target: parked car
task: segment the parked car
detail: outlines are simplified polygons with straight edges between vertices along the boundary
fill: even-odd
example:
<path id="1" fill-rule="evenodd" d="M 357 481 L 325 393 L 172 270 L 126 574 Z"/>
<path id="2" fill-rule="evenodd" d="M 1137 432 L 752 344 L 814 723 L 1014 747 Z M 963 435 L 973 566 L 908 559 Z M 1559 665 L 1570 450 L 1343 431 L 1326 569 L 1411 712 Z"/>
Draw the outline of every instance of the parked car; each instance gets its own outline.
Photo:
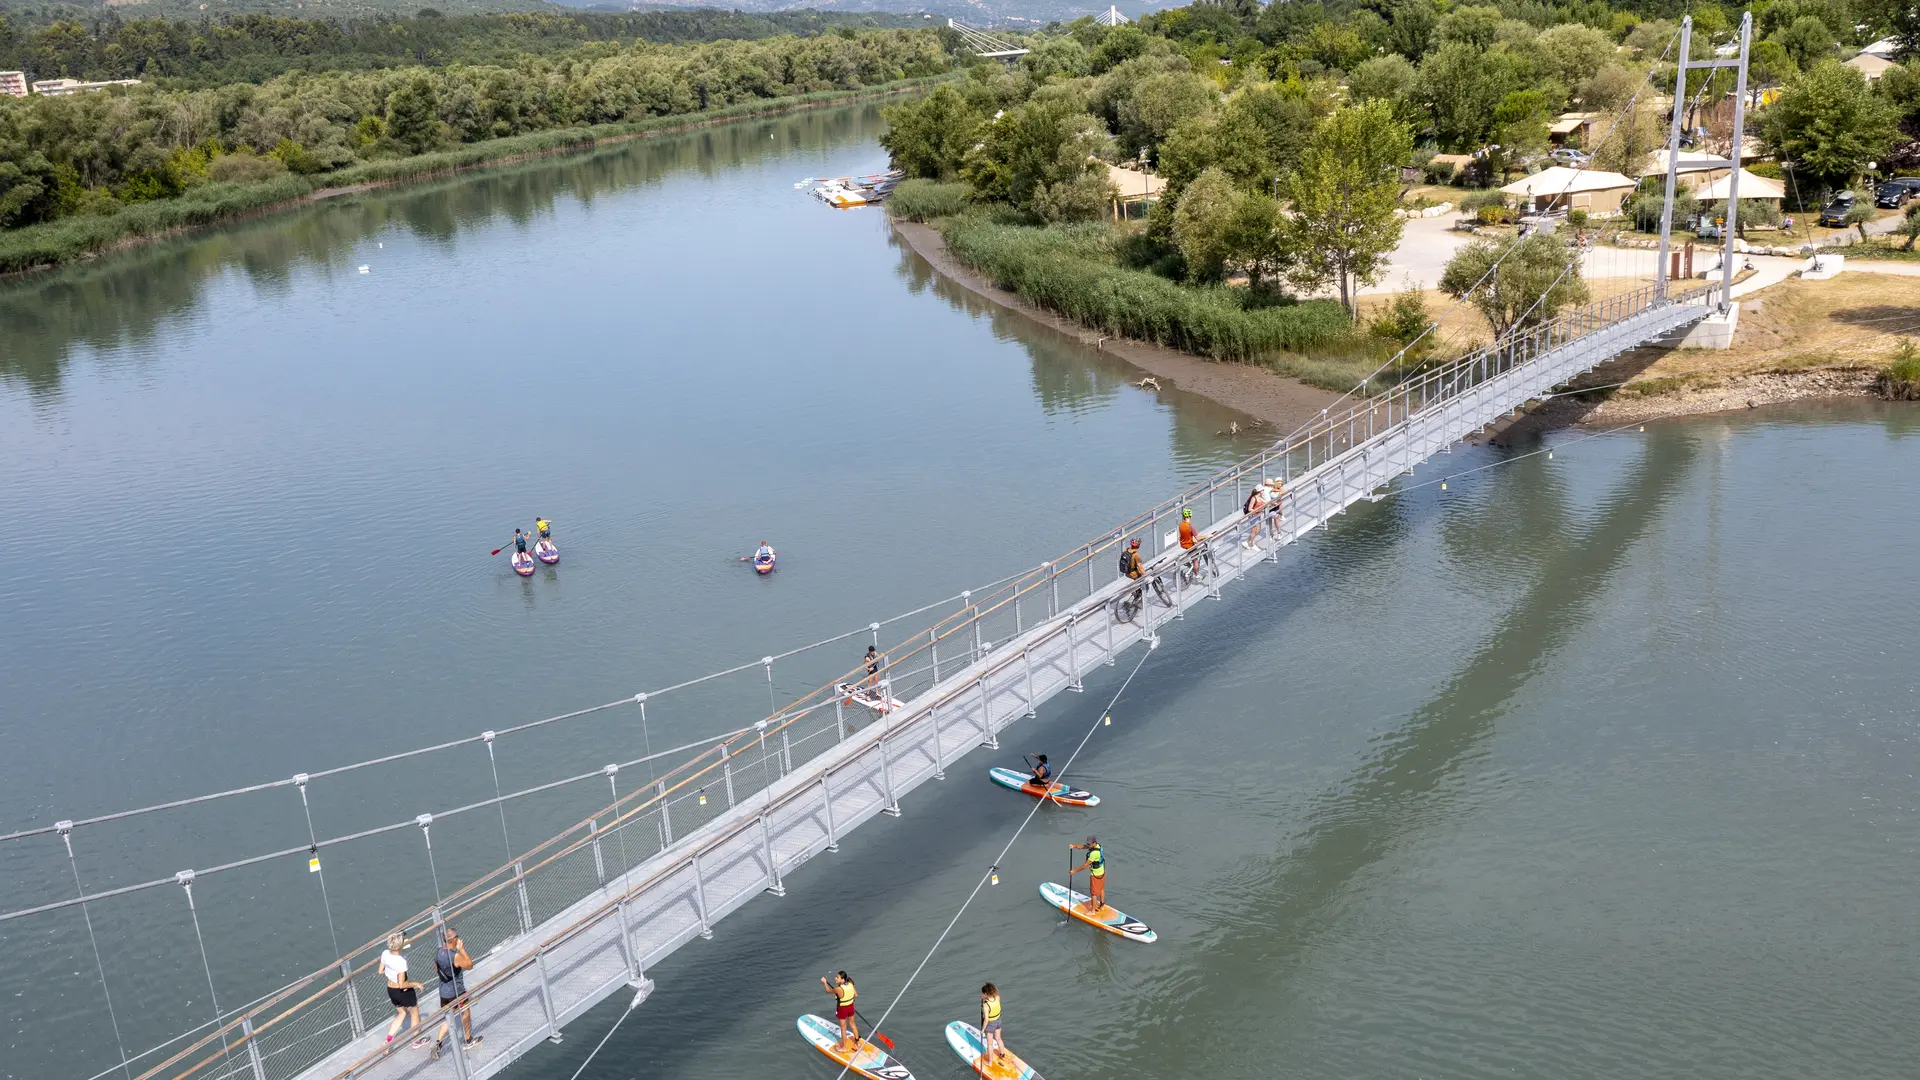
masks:
<path id="1" fill-rule="evenodd" d="M 1854 193 L 1846 192 L 1836 196 L 1819 211 L 1818 222 L 1819 226 L 1837 228 L 1846 226 L 1846 215 L 1854 206 L 1858 198 Z"/>
<path id="2" fill-rule="evenodd" d="M 1591 159 L 1589 155 L 1577 149 L 1564 147 L 1555 149 L 1549 153 L 1550 160 L 1559 165 L 1576 168 L 1588 164 Z"/>
<path id="3" fill-rule="evenodd" d="M 1875 191 L 1875 205 L 1884 208 L 1898 208 L 1920 193 L 1920 177 L 1899 177 L 1880 184 Z"/>

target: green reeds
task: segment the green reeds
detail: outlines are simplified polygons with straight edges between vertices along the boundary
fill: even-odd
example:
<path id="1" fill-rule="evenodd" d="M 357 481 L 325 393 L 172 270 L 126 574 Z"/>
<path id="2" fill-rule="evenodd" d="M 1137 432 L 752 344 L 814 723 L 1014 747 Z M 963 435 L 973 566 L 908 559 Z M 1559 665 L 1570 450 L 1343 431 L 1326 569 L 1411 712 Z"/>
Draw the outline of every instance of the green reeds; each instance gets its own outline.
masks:
<path id="1" fill-rule="evenodd" d="M 968 208 L 970 200 L 970 187 L 963 183 L 946 183 L 925 179 L 908 179 L 899 184 L 888 198 L 888 208 L 893 217 L 916 222 L 926 222 L 959 214 Z"/>
<path id="2" fill-rule="evenodd" d="M 1147 341 L 1220 360 L 1276 364 L 1276 354 L 1328 350 L 1344 353 L 1358 350 L 1349 318 L 1337 301 L 1317 300 L 1272 306 L 1254 306 L 1248 290 L 1226 286 L 1185 286 L 1145 271 L 1121 268 L 1114 256 L 1115 232 L 1102 223 L 1045 228 L 1000 223 L 979 212 L 951 218 L 941 227 L 948 249 L 956 258 L 1032 303 L 1108 334 Z"/>

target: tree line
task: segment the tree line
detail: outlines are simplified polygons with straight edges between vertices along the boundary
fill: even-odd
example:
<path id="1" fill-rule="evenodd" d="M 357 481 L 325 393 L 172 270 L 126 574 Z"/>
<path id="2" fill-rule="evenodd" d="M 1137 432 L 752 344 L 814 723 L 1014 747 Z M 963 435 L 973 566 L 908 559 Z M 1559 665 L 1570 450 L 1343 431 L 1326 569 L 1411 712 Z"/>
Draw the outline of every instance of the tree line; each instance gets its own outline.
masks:
<path id="1" fill-rule="evenodd" d="M 238 81 L 259 81 L 293 70 L 368 70 L 412 65 L 501 64 L 521 56 L 552 55 L 595 43 L 610 51 L 640 42 L 673 44 L 856 32 L 865 29 L 921 27 L 930 21 L 917 16 L 799 11 L 753 13 L 707 9 L 618 13 L 578 12 L 509 12 L 504 14 L 445 16 L 428 7 L 415 16 L 340 20 L 248 13 L 194 19 L 124 18 L 111 7 L 103 13 L 75 19 L 69 12 L 0 14 L 0 70 L 26 70 L 36 78 L 165 80 L 170 86 L 209 86 Z"/>
<path id="2" fill-rule="evenodd" d="M 973 69 L 966 81 L 892 108 L 885 146 L 910 176 L 962 185 L 970 202 L 1055 224 L 1095 219 L 1112 206 L 1105 164 L 1138 161 L 1151 165 L 1168 185 L 1127 257 L 1138 267 L 1198 284 L 1243 270 L 1254 287 L 1336 290 L 1351 309 L 1353 289 L 1376 281 L 1400 235 L 1401 167 L 1420 165 L 1439 151 L 1480 153 L 1479 183 L 1501 184 L 1507 166 L 1542 157 L 1554 116 L 1571 108 L 1594 113 L 1595 166 L 1638 176 L 1666 137 L 1667 113 L 1655 99 L 1675 86 L 1678 25 L 1656 6 L 1636 10 L 1590 0 L 1555 6 L 1532 0 L 1457 6 L 1426 0 L 1303 0 L 1259 6 L 1248 0 L 1203 0 L 1112 29 L 1085 19 L 1027 39 L 1031 52 L 1010 69 Z M 1892 162 L 1920 130 L 1920 80 L 1895 67 L 1875 87 L 1840 61 L 1843 49 L 1893 25 L 1891 13 L 1851 0 L 1772 0 L 1755 6 L 1757 39 L 1749 92 L 1776 91 L 1748 126 L 1781 157 L 1808 198 L 1854 181 L 1871 162 Z M 1731 144 L 1721 105 L 1734 89 L 1730 71 L 1690 80 L 1685 122 L 1712 150 L 1714 135 Z M 1693 58 L 1710 57 L 1733 37 L 1737 21 L 1727 8 L 1694 4 Z M 1527 258 L 1567 264 L 1536 243 Z"/>
<path id="3" fill-rule="evenodd" d="M 615 49 L 590 47 L 549 57 L 521 56 L 509 62 L 435 69 L 415 66 L 364 72 L 291 73 L 264 81 L 185 91 L 146 86 L 89 94 L 0 100 L 0 226 L 15 227 L 82 215 L 113 214 L 129 203 L 171 198 L 209 184 L 263 182 L 288 173 L 323 174 L 366 162 L 430 153 L 464 144 L 550 130 L 699 112 L 768 99 L 871 86 L 945 72 L 952 62 L 934 30 L 884 30 L 857 33 L 684 45 L 637 44 Z"/>

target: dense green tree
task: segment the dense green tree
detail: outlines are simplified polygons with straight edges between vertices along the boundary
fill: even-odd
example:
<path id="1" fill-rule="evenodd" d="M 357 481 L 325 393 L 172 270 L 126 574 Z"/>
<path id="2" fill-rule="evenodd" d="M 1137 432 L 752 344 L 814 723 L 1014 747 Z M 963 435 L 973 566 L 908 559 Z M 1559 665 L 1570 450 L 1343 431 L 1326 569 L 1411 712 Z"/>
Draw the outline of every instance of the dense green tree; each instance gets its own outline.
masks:
<path id="1" fill-rule="evenodd" d="M 1784 90 L 1777 101 L 1757 117 L 1761 136 L 1782 160 L 1794 165 L 1798 186 L 1805 192 L 1846 186 L 1865 166 L 1890 148 L 1898 136 L 1897 117 L 1891 105 L 1869 89 L 1861 72 L 1829 59 L 1801 75 Z"/>
<path id="2" fill-rule="evenodd" d="M 1493 46 L 1504 18 L 1499 7 L 1463 5 L 1456 8 L 1439 22 L 1438 31 L 1441 41 L 1449 43 L 1458 43 L 1482 50 Z"/>
<path id="3" fill-rule="evenodd" d="M 1540 90 L 1522 90 L 1508 93 L 1494 112 L 1494 139 L 1512 156 L 1523 157 L 1544 151 L 1547 145 L 1550 119 L 1546 94 Z"/>
<path id="4" fill-rule="evenodd" d="M 1274 201 L 1242 190 L 1219 169 L 1209 168 L 1196 177 L 1180 196 L 1171 227 L 1174 242 L 1184 258 L 1190 279 L 1205 282 L 1220 280 L 1228 264 L 1245 265 L 1258 277 L 1262 263 L 1269 262 L 1276 251 L 1275 232 L 1278 215 Z"/>
<path id="5" fill-rule="evenodd" d="M 1546 322 L 1567 307 L 1585 302 L 1590 295 L 1579 269 L 1579 253 L 1554 234 L 1535 233 L 1523 238 L 1503 241 L 1475 240 L 1459 250 L 1447 264 L 1438 286 L 1456 299 L 1468 299 L 1485 317 L 1498 338 Z"/>
<path id="6" fill-rule="evenodd" d="M 980 198 L 1059 216 L 1086 208 L 1085 192 L 1095 189 L 1088 177 L 1104 178 L 1104 166 L 1094 158 L 1108 140 L 1096 119 L 1086 113 L 1086 98 L 1073 87 L 1048 87 L 983 126 L 983 140 L 967 153 L 960 173 Z"/>
<path id="7" fill-rule="evenodd" d="M 1434 45 L 1439 19 L 1432 0 L 1395 0 L 1388 12 L 1388 32 L 1382 46 L 1387 52 L 1397 54 L 1417 64 Z"/>
<path id="8" fill-rule="evenodd" d="M 1832 56 L 1837 45 L 1837 40 L 1832 30 L 1816 16 L 1802 15 L 1789 25 L 1769 36 L 1767 40 L 1779 44 L 1796 67 L 1802 70 L 1809 70 L 1819 62 Z"/>
<path id="9" fill-rule="evenodd" d="M 1399 119 L 1410 120 L 1415 109 L 1413 94 L 1417 78 L 1416 70 L 1404 57 L 1397 55 L 1384 55 L 1361 62 L 1349 73 L 1348 88 L 1353 101 L 1360 103 L 1377 100 L 1384 101 L 1393 107 Z"/>
<path id="10" fill-rule="evenodd" d="M 948 180 L 957 176 L 966 153 L 977 142 L 982 118 L 953 86 L 940 86 L 926 96 L 889 107 L 882 112 L 890 128 L 879 140 L 890 155 L 894 165 L 913 177 Z"/>
<path id="11" fill-rule="evenodd" d="M 1213 83 L 1192 74 L 1166 72 L 1146 77 L 1137 84 L 1130 95 L 1120 103 L 1118 136 L 1121 149 L 1129 155 L 1154 150 L 1178 124 L 1208 110 L 1218 101 L 1218 92 Z"/>
<path id="12" fill-rule="evenodd" d="M 438 117 L 439 97 L 433 82 L 423 74 L 414 77 L 387 97 L 385 121 L 388 135 L 411 153 L 422 153 L 441 143 L 441 122 Z"/>
<path id="13" fill-rule="evenodd" d="M 1388 103 L 1375 101 L 1336 111 L 1320 125 L 1285 186 L 1293 209 L 1286 223 L 1287 246 L 1296 261 L 1289 278 L 1304 289 L 1336 284 L 1342 304 L 1353 311 L 1355 286 L 1376 283 L 1402 233 L 1402 222 L 1394 213 L 1399 197 L 1399 169 L 1411 159 L 1412 141 L 1409 128 L 1395 119 Z"/>
<path id="14" fill-rule="evenodd" d="M 1604 68 L 1612 62 L 1615 55 L 1614 43 L 1604 34 L 1590 27 L 1577 24 L 1560 24 L 1541 31 L 1533 40 L 1532 47 L 1541 59 L 1544 75 L 1558 80 L 1561 85 L 1573 90 L 1586 85 Z"/>
<path id="15" fill-rule="evenodd" d="M 1270 3 L 1262 10 L 1254 26 L 1254 35 L 1269 46 L 1303 38 L 1313 27 L 1328 22 L 1328 15 L 1322 4 L 1311 0 L 1290 1 L 1281 3 Z"/>
<path id="16" fill-rule="evenodd" d="M 1494 124 L 1494 111 L 1510 92 L 1527 88 L 1534 81 L 1528 64 L 1503 47 L 1485 51 L 1460 42 L 1450 42 L 1430 53 L 1420 66 L 1416 91 L 1430 110 L 1435 135 L 1443 146 L 1463 151 L 1478 149 L 1490 137 Z"/>

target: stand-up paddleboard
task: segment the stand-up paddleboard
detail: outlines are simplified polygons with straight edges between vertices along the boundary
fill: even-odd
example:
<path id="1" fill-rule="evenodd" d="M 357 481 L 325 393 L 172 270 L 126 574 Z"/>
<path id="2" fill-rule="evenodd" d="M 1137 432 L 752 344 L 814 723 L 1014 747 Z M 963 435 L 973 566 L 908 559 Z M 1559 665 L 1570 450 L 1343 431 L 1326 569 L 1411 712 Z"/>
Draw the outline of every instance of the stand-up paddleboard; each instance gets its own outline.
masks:
<path id="1" fill-rule="evenodd" d="M 1032 782 L 1031 774 L 1003 767 L 993 767 L 989 769 L 990 778 L 997 784 L 1057 803 L 1077 806 L 1092 807 L 1101 804 L 1098 797 L 1084 790 L 1072 789 L 1057 781 L 1051 785 L 1052 791 L 1043 791 L 1040 786 Z"/>
<path id="2" fill-rule="evenodd" d="M 757 574 L 765 575 L 770 573 L 774 570 L 778 552 L 771 552 L 764 556 L 757 554 L 752 559 L 753 568 Z"/>
<path id="3" fill-rule="evenodd" d="M 550 539 L 542 538 L 535 544 L 534 553 L 541 562 L 550 565 L 559 562 L 559 554 L 556 547 Z"/>
<path id="4" fill-rule="evenodd" d="M 992 1062 L 984 1060 L 984 1039 L 979 1029 L 964 1021 L 953 1021 L 948 1024 L 945 1030 L 947 1041 L 956 1054 L 982 1076 L 994 1080 L 1044 1080 L 1034 1069 L 1009 1050 L 1005 1062 Z"/>
<path id="5" fill-rule="evenodd" d="M 524 577 L 532 576 L 535 571 L 535 563 L 533 557 L 526 552 L 516 551 L 512 557 L 512 567 L 517 574 Z"/>
<path id="6" fill-rule="evenodd" d="M 1144 943 L 1157 942 L 1157 934 L 1145 925 L 1110 906 L 1105 906 L 1090 914 L 1078 906 L 1087 901 L 1089 896 L 1049 881 L 1039 885 L 1039 892 L 1049 904 L 1075 918 L 1121 937 Z"/>
<path id="7" fill-rule="evenodd" d="M 797 1018 L 797 1027 L 802 1037 L 831 1059 L 855 1073 L 870 1080 L 914 1080 L 912 1073 L 902 1064 L 866 1039 L 861 1040 L 859 1048 L 852 1055 L 835 1048 L 841 1037 L 837 1023 L 814 1014 L 806 1014 Z"/>
<path id="8" fill-rule="evenodd" d="M 904 707 L 904 703 L 883 690 L 849 683 L 837 684 L 836 689 L 847 703 L 859 704 L 879 714 L 884 714 Z"/>

